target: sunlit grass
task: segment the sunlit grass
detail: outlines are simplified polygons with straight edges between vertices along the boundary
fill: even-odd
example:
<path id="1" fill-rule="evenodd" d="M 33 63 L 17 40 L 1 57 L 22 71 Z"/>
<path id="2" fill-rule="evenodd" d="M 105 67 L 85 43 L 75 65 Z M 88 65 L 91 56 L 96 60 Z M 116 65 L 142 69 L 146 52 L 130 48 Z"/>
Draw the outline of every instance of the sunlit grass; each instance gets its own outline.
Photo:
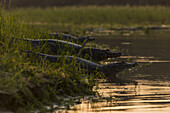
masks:
<path id="1" fill-rule="evenodd" d="M 85 82 L 86 73 L 78 66 L 73 62 L 69 65 L 63 62 L 59 63 L 55 63 L 51 64 L 39 58 L 32 56 L 28 57 L 23 53 L 21 53 L 21 50 L 30 50 L 40 52 L 47 50 L 41 50 L 46 48 L 41 47 L 37 49 L 32 48 L 28 42 L 27 44 L 20 40 L 12 42 L 12 38 L 9 37 L 14 37 L 18 38 L 22 36 L 22 37 L 37 38 L 41 36 L 42 31 L 36 31 L 32 29 L 23 28 L 22 21 L 11 14 L 6 15 L 6 13 L 1 10 L 0 13 L 0 96 L 3 91 L 10 94 L 4 100 L 6 101 L 0 101 L 0 106 L 6 107 L 21 112 L 25 111 L 29 112 L 32 110 L 37 110 L 45 112 L 46 108 L 44 107 L 48 105 L 51 106 L 54 102 L 59 105 L 66 103 L 61 98 L 57 98 L 57 94 L 59 96 L 69 95 L 70 96 L 80 95 L 81 96 L 89 94 L 93 94 L 92 88 L 93 88 L 94 83 L 95 85 L 93 76 L 86 78 L 90 81 Z M 9 105 L 5 104 L 8 100 Z M 23 106 L 20 108 L 19 106 Z M 69 56 L 69 51 L 68 54 Z M 12 107 L 11 105 L 12 102 Z"/>
<path id="2" fill-rule="evenodd" d="M 4 11 L 0 10 L 0 90 L 10 93 L 15 100 L 22 105 L 27 105 L 25 109 L 33 110 L 38 109 L 44 110 L 46 108 L 42 107 L 46 105 L 51 105 L 52 102 L 55 102 L 59 104 L 63 104 L 62 98 L 56 98 L 56 95 L 79 95 L 92 94 L 93 80 L 93 75 L 89 79 L 89 84 L 84 84 L 84 79 L 86 75 L 83 70 L 76 66 L 73 61 L 72 65 L 66 65 L 65 63 L 59 64 L 60 63 L 50 64 L 41 60 L 39 60 L 34 57 L 27 58 L 26 56 L 19 51 L 24 49 L 33 50 L 38 52 L 47 51 L 42 47 L 34 49 L 28 44 L 28 45 L 21 41 L 16 41 L 15 43 L 11 43 L 11 38 L 8 38 L 13 36 L 17 37 L 32 38 L 41 38 L 42 33 L 50 31 L 61 32 L 66 32 L 75 34 L 82 33 L 84 30 L 92 28 L 110 28 L 114 27 L 135 26 L 140 26 L 170 24 L 170 8 L 166 7 L 156 6 L 142 6 L 138 7 L 122 6 L 106 6 L 102 7 L 92 6 L 87 7 L 59 7 L 40 9 L 42 8 L 25 8 L 15 9 Z M 27 86 L 31 84 L 39 86 L 40 89 L 45 91 L 41 95 L 35 96 L 34 93 Z M 53 84 L 53 86 L 49 85 L 48 80 Z M 17 93 L 19 90 L 22 94 L 22 96 Z M 3 102 L 0 102 L 0 105 L 3 105 Z M 36 30 L 32 28 L 37 28 Z M 69 55 L 69 51 L 67 54 Z"/>

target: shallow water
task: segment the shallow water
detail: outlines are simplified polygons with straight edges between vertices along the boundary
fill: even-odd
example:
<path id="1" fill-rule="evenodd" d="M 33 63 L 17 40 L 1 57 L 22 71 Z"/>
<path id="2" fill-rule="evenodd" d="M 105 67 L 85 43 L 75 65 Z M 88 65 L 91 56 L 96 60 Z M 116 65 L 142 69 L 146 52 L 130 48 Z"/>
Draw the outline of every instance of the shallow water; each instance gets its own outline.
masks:
<path id="1" fill-rule="evenodd" d="M 100 113 L 98 112 L 107 113 L 142 113 L 146 112 L 151 113 L 170 113 L 170 33 L 162 32 L 158 35 L 156 31 L 154 35 L 128 37 L 122 36 L 96 36 L 96 43 L 101 44 L 107 44 L 109 48 L 113 49 L 117 46 L 119 46 L 119 50 L 123 52 L 124 56 L 117 59 L 109 59 L 109 62 L 120 60 L 118 61 L 122 61 L 139 62 L 140 66 L 135 69 L 121 73 L 118 76 L 125 79 L 129 78 L 135 80 L 139 83 L 137 86 L 133 85 L 122 85 L 124 86 L 114 84 L 106 83 L 100 83 L 98 90 L 102 97 L 95 97 L 82 100 L 82 103 L 72 107 L 70 110 L 67 110 L 68 113 L 80 113 L 84 112 L 93 113 Z"/>

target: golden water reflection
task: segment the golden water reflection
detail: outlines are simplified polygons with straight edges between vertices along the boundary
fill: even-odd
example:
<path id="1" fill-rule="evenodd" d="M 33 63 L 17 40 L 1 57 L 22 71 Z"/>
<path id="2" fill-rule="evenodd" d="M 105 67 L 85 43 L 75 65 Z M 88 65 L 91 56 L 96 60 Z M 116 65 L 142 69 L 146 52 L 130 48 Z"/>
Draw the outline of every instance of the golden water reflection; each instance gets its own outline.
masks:
<path id="1" fill-rule="evenodd" d="M 169 79 L 170 73 L 170 42 L 169 33 L 162 32 L 159 36 L 156 31 L 155 35 L 139 36 L 129 37 L 120 35 L 111 36 L 113 35 L 108 35 L 104 37 L 103 35 L 97 37 L 95 42 L 101 45 L 106 44 L 109 49 L 113 49 L 113 52 L 115 47 L 119 47 L 119 49 L 124 55 L 120 57 L 115 59 L 108 59 L 108 61 L 102 62 L 100 63 L 104 65 L 111 62 L 123 61 L 128 62 L 139 62 L 137 69 L 124 72 L 124 74 L 118 74 L 118 76 L 124 78 L 124 79 L 128 78 L 138 81 L 139 85 L 135 86 L 136 85 L 126 85 L 122 86 L 114 84 L 104 83 L 100 83 L 98 91 L 102 97 L 96 97 L 88 99 L 84 99 L 81 104 L 71 107 L 71 110 L 67 110 L 68 113 L 146 113 L 144 112 L 151 113 L 170 113 L 170 77 Z"/>
<path id="2" fill-rule="evenodd" d="M 101 83 L 100 82 L 98 91 L 102 96 L 102 98 L 97 97 L 82 101 L 82 103 L 73 107 L 69 110 L 66 112 L 71 113 L 122 113 L 120 112 L 127 113 L 142 113 L 146 112 L 153 113 L 169 113 L 170 111 L 170 83 L 166 82 L 149 81 L 145 80 L 140 80 L 138 85 L 137 86 L 133 85 L 126 85 L 122 86 L 114 84 L 106 83 Z"/>

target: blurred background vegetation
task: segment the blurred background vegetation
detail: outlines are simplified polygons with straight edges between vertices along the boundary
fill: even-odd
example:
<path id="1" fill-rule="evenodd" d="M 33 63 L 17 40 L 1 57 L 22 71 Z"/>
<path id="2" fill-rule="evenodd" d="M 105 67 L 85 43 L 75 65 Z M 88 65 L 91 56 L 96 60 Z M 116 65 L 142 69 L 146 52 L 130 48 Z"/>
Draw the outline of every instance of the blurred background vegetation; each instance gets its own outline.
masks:
<path id="1" fill-rule="evenodd" d="M 149 26 L 162 26 L 170 24 L 170 7 L 168 7 L 170 4 L 170 0 L 61 0 L 63 1 L 57 0 L 0 0 L 2 6 L 6 8 L 10 12 L 14 15 L 23 20 L 24 26 L 33 26 L 37 29 L 43 29 L 43 30 L 47 28 L 51 31 L 65 32 L 66 33 L 77 32 L 82 33 L 88 29 L 99 28 L 106 28 L 111 29 L 114 27 L 129 27 L 134 26 L 132 27 Z"/>
<path id="2" fill-rule="evenodd" d="M 10 2 L 12 3 L 12 7 L 38 7 L 36 6 L 41 7 L 45 7 L 62 6 L 70 6 L 74 5 L 78 6 L 95 5 L 103 6 L 106 5 L 133 5 L 131 6 L 136 5 L 134 6 L 139 5 L 158 5 L 169 6 L 170 4 L 170 0 L 61 0 L 63 1 L 59 0 L 10 0 L 12 1 L 8 0 L 0 0 L 1 3 L 9 4 Z"/>

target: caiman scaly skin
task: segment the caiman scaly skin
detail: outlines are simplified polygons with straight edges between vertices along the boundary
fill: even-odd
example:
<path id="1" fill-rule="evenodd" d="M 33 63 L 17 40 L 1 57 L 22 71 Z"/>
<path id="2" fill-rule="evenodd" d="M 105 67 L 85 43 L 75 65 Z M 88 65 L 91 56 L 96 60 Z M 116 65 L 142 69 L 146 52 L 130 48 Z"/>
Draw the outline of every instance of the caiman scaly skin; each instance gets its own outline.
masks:
<path id="1" fill-rule="evenodd" d="M 108 79 L 109 77 L 108 81 L 111 81 L 112 78 L 113 82 L 120 82 L 123 80 L 119 81 L 117 80 L 121 80 L 120 79 L 116 77 L 116 74 L 123 71 L 123 70 L 134 67 L 138 65 L 137 63 L 128 63 L 122 62 L 116 63 L 112 63 L 105 65 L 100 65 L 96 63 L 92 62 L 91 61 L 76 57 L 70 56 L 51 55 L 45 54 L 29 51 L 23 51 L 28 55 L 33 55 L 34 57 L 38 56 L 37 57 L 41 56 L 44 60 L 51 62 L 49 63 L 54 63 L 59 62 L 64 58 L 65 62 L 66 61 L 65 63 L 69 64 L 73 61 L 75 60 L 77 64 L 81 66 L 82 69 L 87 69 L 89 74 L 92 73 L 96 72 L 96 71 L 101 73 L 105 75 Z M 125 81 L 124 79 L 124 82 L 128 82 L 127 80 Z"/>
<path id="2" fill-rule="evenodd" d="M 94 38 L 89 36 L 85 36 L 79 37 L 79 38 L 68 34 L 56 33 L 51 33 L 47 34 L 51 37 L 54 37 L 55 39 L 64 40 L 72 42 L 82 44 L 87 38 L 88 41 L 92 41 L 96 39 Z"/>
<path id="3" fill-rule="evenodd" d="M 20 38 L 20 40 L 23 40 L 27 42 L 31 43 L 32 46 L 40 46 L 44 45 L 48 46 L 45 48 L 50 48 L 50 51 L 57 55 L 58 51 L 69 51 L 74 54 L 79 54 L 77 53 L 81 50 L 82 46 L 77 44 L 61 40 L 51 39 L 34 39 L 36 40 L 30 39 L 24 39 Z M 113 58 L 121 56 L 123 54 L 120 52 L 113 52 L 108 49 L 104 49 L 90 48 L 87 47 L 83 49 L 80 55 L 81 57 L 89 59 L 91 58 L 91 59 L 96 61 L 100 61 L 104 60 L 108 58 Z"/>

